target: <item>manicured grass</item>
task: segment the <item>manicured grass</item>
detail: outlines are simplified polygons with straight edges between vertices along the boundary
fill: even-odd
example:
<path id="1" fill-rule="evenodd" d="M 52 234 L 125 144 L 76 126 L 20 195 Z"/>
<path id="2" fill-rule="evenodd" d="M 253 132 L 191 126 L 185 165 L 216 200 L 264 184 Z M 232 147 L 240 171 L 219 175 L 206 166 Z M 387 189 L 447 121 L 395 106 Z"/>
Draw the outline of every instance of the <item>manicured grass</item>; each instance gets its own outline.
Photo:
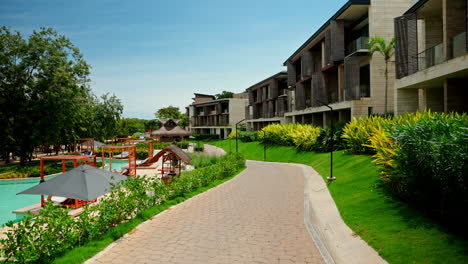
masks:
<path id="1" fill-rule="evenodd" d="M 216 180 L 207 186 L 198 188 L 195 190 L 182 196 L 166 201 L 159 205 L 153 207 L 137 215 L 137 217 L 125 223 L 119 225 L 97 240 L 91 241 L 81 246 L 75 248 L 69 251 L 62 257 L 55 259 L 53 263 L 62 264 L 67 264 L 82 263 L 94 256 L 113 242 L 132 230 L 138 225 L 165 210 L 170 207 L 182 202 L 192 197 L 204 192 L 225 182 L 231 179 L 240 173 L 243 169 L 231 176 L 220 180 Z"/>
<path id="2" fill-rule="evenodd" d="M 380 181 L 377 166 L 371 163 L 371 156 L 346 154 L 345 151 L 334 152 L 334 175 L 338 179 L 327 186 L 330 191 L 345 222 L 352 230 L 358 234 L 384 258 L 390 263 L 468 263 L 468 241 L 454 234 L 448 232 L 432 221 L 400 201 L 394 199 L 386 193 Z M 293 147 L 277 146 L 267 146 L 267 161 L 280 162 L 301 163 L 311 166 L 325 178 L 330 175 L 330 153 L 298 152 Z M 243 154 L 246 159 L 255 160 L 263 160 L 263 145 L 257 142 L 245 143 L 238 141 L 239 152 Z M 222 141 L 213 141 L 208 143 L 228 150 L 235 151 L 235 140 L 226 140 Z"/>

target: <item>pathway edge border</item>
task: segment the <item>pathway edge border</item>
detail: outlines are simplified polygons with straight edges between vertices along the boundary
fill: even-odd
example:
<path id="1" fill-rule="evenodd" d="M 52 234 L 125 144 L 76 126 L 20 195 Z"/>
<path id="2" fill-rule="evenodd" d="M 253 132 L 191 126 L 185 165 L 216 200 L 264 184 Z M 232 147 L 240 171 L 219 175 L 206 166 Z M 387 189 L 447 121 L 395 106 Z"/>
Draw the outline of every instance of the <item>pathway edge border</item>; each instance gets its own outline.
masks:
<path id="1" fill-rule="evenodd" d="M 388 264 L 385 260 L 358 235 L 349 228 L 343 220 L 322 176 L 311 167 L 303 164 L 296 164 L 302 167 L 305 180 L 304 206 L 308 209 L 305 209 L 304 220 L 309 231 L 315 240 L 314 236 L 318 237 L 321 244 L 325 247 L 326 253 L 332 259 L 333 263 L 339 264 L 344 263 L 349 264 L 353 263 L 360 264 Z M 329 260 L 324 256 L 326 262 Z"/>

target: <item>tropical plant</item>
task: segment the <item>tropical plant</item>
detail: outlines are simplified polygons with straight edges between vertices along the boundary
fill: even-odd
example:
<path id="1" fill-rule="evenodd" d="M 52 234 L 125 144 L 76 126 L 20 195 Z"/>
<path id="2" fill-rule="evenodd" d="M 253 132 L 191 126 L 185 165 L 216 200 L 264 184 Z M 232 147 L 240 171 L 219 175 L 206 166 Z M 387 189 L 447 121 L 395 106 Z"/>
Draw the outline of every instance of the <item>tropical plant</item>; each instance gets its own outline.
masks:
<path id="1" fill-rule="evenodd" d="M 384 38 L 380 36 L 374 36 L 369 39 L 369 53 L 372 58 L 376 53 L 380 54 L 384 58 L 385 62 L 385 74 L 384 72 L 385 80 L 385 93 L 384 114 L 388 113 L 388 69 L 390 60 L 394 54 L 395 38 L 392 38 L 388 43 Z"/>

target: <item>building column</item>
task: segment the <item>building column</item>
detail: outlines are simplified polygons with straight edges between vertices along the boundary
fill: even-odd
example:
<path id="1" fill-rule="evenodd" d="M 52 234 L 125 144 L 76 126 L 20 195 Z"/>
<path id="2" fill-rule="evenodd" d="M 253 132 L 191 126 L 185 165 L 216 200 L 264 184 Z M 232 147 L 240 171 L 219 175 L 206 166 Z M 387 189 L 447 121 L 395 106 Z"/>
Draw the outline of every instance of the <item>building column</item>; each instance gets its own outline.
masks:
<path id="1" fill-rule="evenodd" d="M 405 113 L 408 112 L 412 113 L 417 111 L 419 106 L 419 90 L 417 89 L 398 89 L 396 90 L 395 111 L 395 115 L 400 115 Z"/>

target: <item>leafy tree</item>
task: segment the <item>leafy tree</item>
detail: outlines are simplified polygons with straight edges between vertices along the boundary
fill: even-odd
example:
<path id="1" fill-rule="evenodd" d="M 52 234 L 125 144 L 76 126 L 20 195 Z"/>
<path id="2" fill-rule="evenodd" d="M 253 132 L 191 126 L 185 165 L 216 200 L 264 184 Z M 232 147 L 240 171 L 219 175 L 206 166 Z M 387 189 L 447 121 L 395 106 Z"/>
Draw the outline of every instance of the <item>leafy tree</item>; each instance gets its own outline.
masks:
<path id="1" fill-rule="evenodd" d="M 145 120 L 144 122 L 145 130 L 156 130 L 160 128 L 161 127 L 161 123 L 158 120 L 154 119 L 152 120 Z"/>
<path id="2" fill-rule="evenodd" d="M 224 91 L 219 94 L 217 94 L 216 93 L 215 98 L 218 99 L 233 98 L 234 93 L 229 91 Z"/>
<path id="3" fill-rule="evenodd" d="M 21 165 L 31 157 L 34 147 L 56 145 L 70 143 L 77 137 L 94 137 L 101 140 L 114 134 L 117 127 L 116 123 L 119 118 L 123 108 L 118 97 L 105 95 L 98 100 L 89 90 L 89 81 L 90 67 L 83 58 L 79 50 L 64 36 L 49 28 L 42 28 L 38 31 L 34 31 L 27 39 L 23 38 L 19 32 L 12 32 L 8 27 L 0 27 L 0 127 L 0 147 L 2 156 L 8 160 L 10 153 L 20 157 Z"/>
<path id="4" fill-rule="evenodd" d="M 175 107 L 171 105 L 170 106 L 163 108 L 159 109 L 155 114 L 156 118 L 159 119 L 180 119 L 182 118 L 182 114 L 179 109 L 178 107 Z"/>
<path id="5" fill-rule="evenodd" d="M 392 56 L 393 56 L 394 52 L 395 42 L 395 38 L 393 38 L 388 42 L 380 36 L 374 36 L 376 37 L 371 37 L 369 41 L 369 48 L 370 56 L 372 57 L 376 53 L 377 53 L 384 57 L 385 63 L 385 96 L 384 113 L 387 114 L 388 112 L 388 65 Z"/>
<path id="6" fill-rule="evenodd" d="M 143 120 L 135 118 L 126 118 L 119 120 L 118 124 L 119 128 L 119 134 L 124 135 L 131 135 L 137 132 L 142 132 L 142 134 L 145 130 L 145 120 Z"/>

